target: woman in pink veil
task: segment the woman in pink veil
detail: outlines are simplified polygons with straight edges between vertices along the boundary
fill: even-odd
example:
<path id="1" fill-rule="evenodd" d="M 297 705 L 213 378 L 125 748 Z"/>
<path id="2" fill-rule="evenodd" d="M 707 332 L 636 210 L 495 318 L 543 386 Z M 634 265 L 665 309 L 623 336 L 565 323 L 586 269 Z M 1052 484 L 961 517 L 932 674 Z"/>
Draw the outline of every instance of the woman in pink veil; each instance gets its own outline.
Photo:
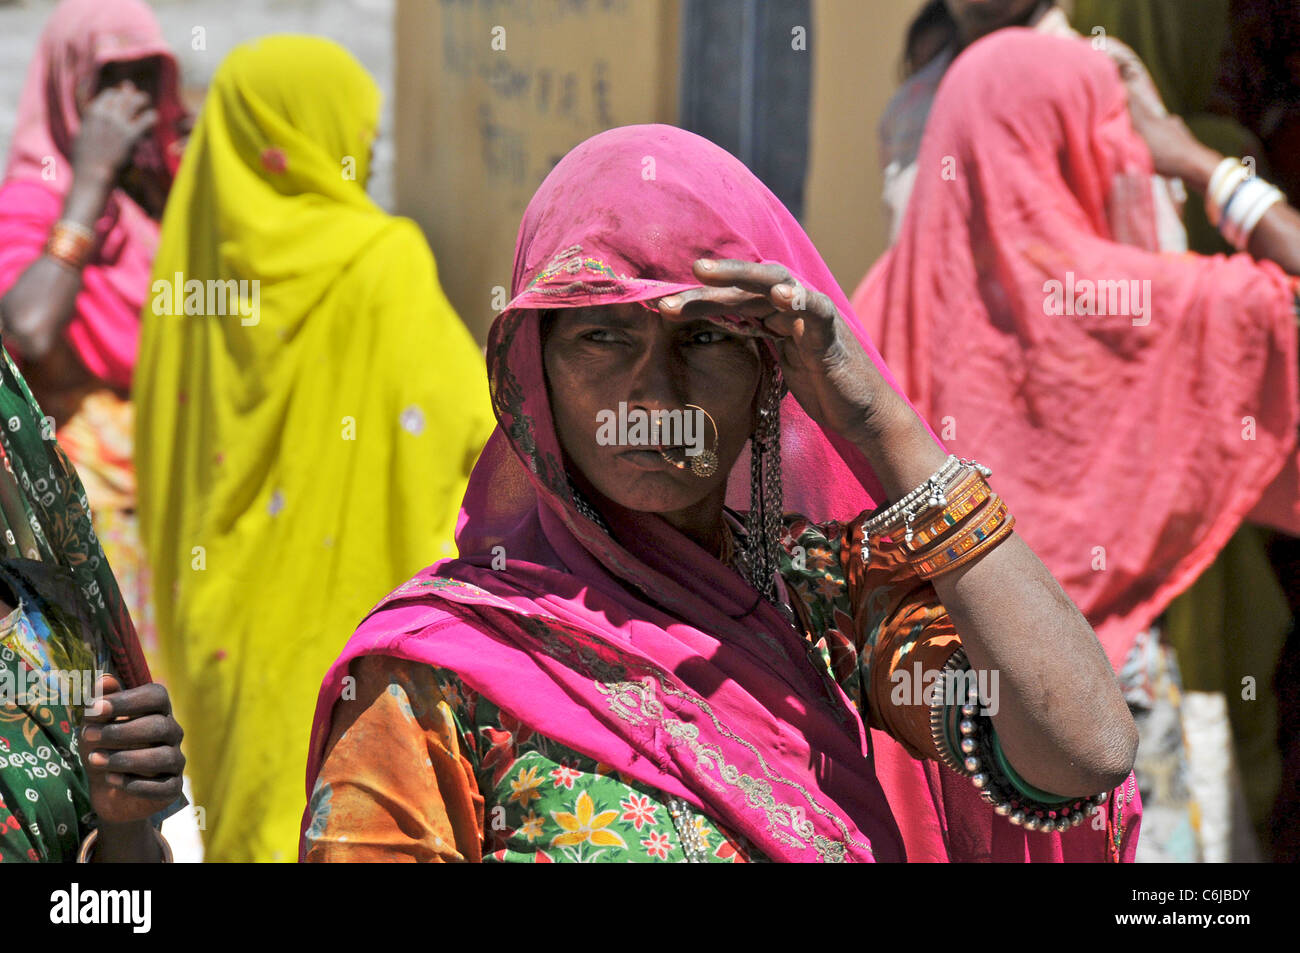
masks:
<path id="1" fill-rule="evenodd" d="M 458 559 L 437 562 L 384 599 L 363 622 L 322 684 L 309 758 L 301 856 L 306 861 L 390 860 L 609 861 L 1129 860 L 1141 816 L 1131 776 L 1134 728 L 1096 636 L 1013 529 L 1014 520 L 978 465 L 948 457 L 896 389 L 819 254 L 783 205 L 737 160 L 704 139 L 668 126 L 633 126 L 606 131 L 576 147 L 553 169 L 526 210 L 516 248 L 512 300 L 492 327 L 487 354 L 498 427 L 476 466 L 463 506 Z"/>
<path id="2" fill-rule="evenodd" d="M 151 9 L 141 0 L 64 0 L 51 13 L 32 58 L 17 111 L 14 133 L 0 194 L 0 323 L 5 347 L 23 371 L 51 429 L 77 469 L 95 514 L 96 532 L 112 564 L 147 655 L 155 654 L 148 574 L 137 524 L 130 391 L 137 358 L 141 311 L 150 292 L 150 272 L 158 244 L 159 222 L 179 161 L 189 119 L 181 99 L 178 65 Z"/>

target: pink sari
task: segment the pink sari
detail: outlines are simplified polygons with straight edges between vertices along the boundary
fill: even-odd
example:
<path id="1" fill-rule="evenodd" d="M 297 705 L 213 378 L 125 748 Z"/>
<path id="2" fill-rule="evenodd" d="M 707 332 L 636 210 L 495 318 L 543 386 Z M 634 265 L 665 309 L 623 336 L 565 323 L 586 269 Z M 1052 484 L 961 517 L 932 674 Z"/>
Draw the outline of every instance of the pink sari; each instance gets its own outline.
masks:
<path id="1" fill-rule="evenodd" d="M 918 176 L 897 243 L 872 269 L 854 295 L 854 307 L 916 407 L 956 454 L 977 458 L 994 470 L 996 486 L 1017 516 L 1017 529 L 1093 624 L 1117 670 L 1142 630 L 1206 568 L 1245 518 L 1300 534 L 1300 486 L 1295 456 L 1300 407 L 1293 282 L 1275 265 L 1250 258 L 1158 253 L 1150 192 L 1151 156 L 1129 121 L 1125 92 L 1112 62 L 1085 42 L 1007 28 L 963 51 L 943 78 L 920 149 Z"/>
<path id="2" fill-rule="evenodd" d="M 139 0 L 65 0 L 51 13 L 30 65 L 23 90 L 4 183 L 0 188 L 0 294 L 4 293 L 41 254 L 72 183 L 72 147 L 80 127 L 80 112 L 93 96 L 99 71 L 106 64 L 161 56 L 163 64 L 156 140 L 158 154 L 174 170 L 178 157 L 174 134 L 183 110 L 179 96 L 177 67 L 150 8 Z M 91 374 L 124 392 L 129 389 L 137 354 L 140 312 L 148 296 L 151 264 L 157 247 L 159 225 L 120 189 L 113 194 L 97 230 L 103 237 L 98 255 L 84 270 L 75 315 L 64 331 L 64 339 Z"/>
<path id="3" fill-rule="evenodd" d="M 438 562 L 392 593 L 363 622 L 322 684 L 309 756 L 307 790 L 312 790 L 351 659 L 380 653 L 455 670 L 466 683 L 535 730 L 699 808 L 750 840 L 771 859 L 794 861 L 898 861 L 906 859 L 1105 859 L 1105 834 L 1084 827 L 1062 835 L 1034 835 L 995 818 L 968 783 L 908 757 L 894 740 L 866 729 L 845 694 L 813 667 L 804 638 L 743 579 L 653 514 L 610 514 L 611 537 L 575 509 L 555 434 L 542 370 L 538 315 L 541 309 L 647 300 L 695 286 L 690 264 L 701 255 L 783 263 L 805 284 L 829 294 L 852 324 L 849 305 L 805 234 L 777 199 L 737 160 L 705 140 L 670 126 L 632 126 L 604 132 L 573 149 L 543 182 L 524 215 L 516 250 L 512 300 L 492 328 L 487 352 L 498 426 L 471 476 L 458 535 L 461 559 Z M 787 507 L 816 519 L 857 515 L 879 487 L 862 457 L 830 440 L 788 396 L 782 407 L 782 458 Z M 742 459 L 733 471 L 728 502 L 747 509 L 749 468 Z M 1131 820 L 1123 848 L 1130 851 L 1137 825 Z M 506 570 L 491 569 L 496 555 L 506 556 Z"/>

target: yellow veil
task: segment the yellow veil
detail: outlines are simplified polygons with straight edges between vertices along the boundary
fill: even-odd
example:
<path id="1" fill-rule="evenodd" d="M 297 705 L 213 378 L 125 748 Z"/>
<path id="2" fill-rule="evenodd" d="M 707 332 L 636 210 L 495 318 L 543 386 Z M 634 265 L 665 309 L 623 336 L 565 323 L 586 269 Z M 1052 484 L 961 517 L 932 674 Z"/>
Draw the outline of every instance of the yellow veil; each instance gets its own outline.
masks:
<path id="1" fill-rule="evenodd" d="M 331 41 L 280 35 L 241 45 L 219 67 L 166 208 L 149 302 L 145 306 L 135 390 L 140 519 L 154 577 L 162 673 L 175 699 L 210 861 L 293 860 L 296 855 L 309 733 L 321 678 L 369 607 L 423 566 L 453 553 L 457 510 L 474 460 L 494 425 L 481 353 L 441 292 L 431 252 L 413 222 L 384 214 L 363 190 L 381 99 L 376 85 L 351 55 Z"/>

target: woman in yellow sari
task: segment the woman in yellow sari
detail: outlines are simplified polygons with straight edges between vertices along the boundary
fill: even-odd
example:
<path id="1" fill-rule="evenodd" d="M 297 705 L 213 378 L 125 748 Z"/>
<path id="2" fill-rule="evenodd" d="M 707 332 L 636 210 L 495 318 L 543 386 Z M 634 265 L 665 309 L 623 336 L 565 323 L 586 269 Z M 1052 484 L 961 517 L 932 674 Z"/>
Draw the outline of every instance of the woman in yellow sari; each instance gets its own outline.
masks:
<path id="1" fill-rule="evenodd" d="M 313 707 L 322 676 L 366 611 L 392 587 L 421 567 L 452 553 L 455 522 L 469 472 L 493 424 L 482 356 L 440 289 L 432 255 L 414 223 L 381 212 L 363 190 L 381 101 L 376 84 L 348 52 L 327 40 L 281 35 L 241 45 L 219 67 L 164 216 L 135 387 L 141 523 L 157 585 L 157 625 L 166 671 L 187 730 L 186 747 L 198 805 L 204 808 L 206 857 L 216 861 L 293 860 L 304 796 L 302 786 Z"/>

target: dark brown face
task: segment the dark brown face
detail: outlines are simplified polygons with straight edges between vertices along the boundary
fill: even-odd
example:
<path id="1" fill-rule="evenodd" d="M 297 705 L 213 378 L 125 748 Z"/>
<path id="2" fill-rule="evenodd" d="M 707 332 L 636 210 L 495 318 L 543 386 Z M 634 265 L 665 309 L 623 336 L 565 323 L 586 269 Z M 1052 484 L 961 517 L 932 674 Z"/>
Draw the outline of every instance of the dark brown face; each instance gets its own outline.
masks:
<path id="1" fill-rule="evenodd" d="M 669 322 L 636 303 L 599 308 L 557 310 L 546 328 L 543 357 L 556 432 L 578 485 L 630 510 L 670 515 L 694 507 L 711 496 L 724 497 L 728 475 L 753 429 L 762 364 L 755 340 L 725 332 L 707 321 Z M 608 442 L 609 430 L 600 427 L 618 413 L 622 402 L 627 412 L 684 411 L 689 404 L 703 408 L 716 424 L 718 468 L 710 477 L 701 477 L 664 459 L 661 448 L 678 464 L 689 461 L 681 441 L 662 431 L 647 444 Z M 703 424 L 703 445 L 714 447 L 713 427 Z"/>
<path id="2" fill-rule="evenodd" d="M 1043 0 L 945 0 L 948 11 L 957 24 L 960 35 L 967 44 L 982 36 L 1001 28 L 1024 23 Z"/>
<path id="3" fill-rule="evenodd" d="M 120 172 L 119 184 L 152 218 L 161 219 L 171 182 L 171 176 L 156 136 L 146 135 L 137 140 L 130 163 Z M 97 92 L 129 82 L 150 97 L 151 102 L 156 108 L 160 98 L 163 62 L 159 57 L 150 57 L 139 60 L 107 63 L 100 70 Z"/>
<path id="4" fill-rule="evenodd" d="M 148 57 L 140 60 L 107 63 L 101 68 L 96 92 L 116 86 L 128 81 L 141 91 L 149 95 L 151 102 L 156 106 L 159 100 L 162 71 L 162 60 L 157 57 Z"/>

